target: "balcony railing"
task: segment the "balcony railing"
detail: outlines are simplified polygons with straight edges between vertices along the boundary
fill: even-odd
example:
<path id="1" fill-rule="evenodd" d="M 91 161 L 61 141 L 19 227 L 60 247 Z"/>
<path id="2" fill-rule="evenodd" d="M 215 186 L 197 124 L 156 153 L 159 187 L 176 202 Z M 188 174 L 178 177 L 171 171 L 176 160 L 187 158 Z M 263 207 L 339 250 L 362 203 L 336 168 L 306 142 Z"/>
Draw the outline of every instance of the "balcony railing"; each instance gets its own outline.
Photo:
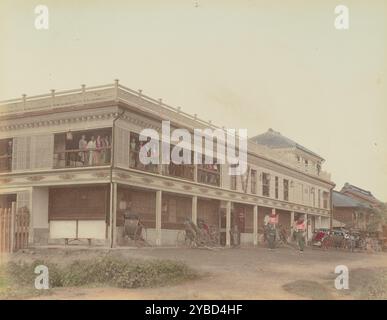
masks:
<path id="1" fill-rule="evenodd" d="M 102 148 L 84 150 L 78 149 L 66 150 L 54 153 L 54 168 L 67 168 L 82 167 L 99 166 L 110 165 L 111 161 L 111 147 L 106 147 Z"/>
<path id="2" fill-rule="evenodd" d="M 198 182 L 201 183 L 208 184 L 216 186 L 220 186 L 220 175 L 219 171 L 208 169 L 201 167 L 199 167 L 198 170 Z"/>
<path id="3" fill-rule="evenodd" d="M 168 164 L 170 165 L 164 165 L 163 170 L 163 174 L 184 179 L 193 180 L 194 180 L 194 174 L 195 170 L 194 165 L 190 165 L 186 164 L 179 165 L 172 163 Z"/>
<path id="4" fill-rule="evenodd" d="M 146 171 L 154 173 L 158 173 L 159 171 L 159 166 L 156 164 L 148 164 L 146 165 L 141 162 L 139 156 L 139 151 L 135 150 L 131 150 L 130 153 L 130 158 L 129 167 L 134 169 Z"/>

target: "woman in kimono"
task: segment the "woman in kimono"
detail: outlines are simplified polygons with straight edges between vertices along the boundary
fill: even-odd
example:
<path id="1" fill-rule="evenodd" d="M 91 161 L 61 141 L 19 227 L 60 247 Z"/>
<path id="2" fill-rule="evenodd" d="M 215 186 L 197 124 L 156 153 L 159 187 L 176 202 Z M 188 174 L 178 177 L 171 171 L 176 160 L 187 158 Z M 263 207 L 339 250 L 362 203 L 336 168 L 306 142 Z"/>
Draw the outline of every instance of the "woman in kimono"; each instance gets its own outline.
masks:
<path id="1" fill-rule="evenodd" d="M 79 141 L 79 156 L 81 161 L 83 165 L 87 164 L 88 157 L 87 156 L 87 142 L 85 134 L 84 136 L 83 134 L 81 138 Z"/>
<path id="2" fill-rule="evenodd" d="M 96 141 L 95 159 L 95 165 L 99 165 L 101 162 L 101 156 L 103 147 L 103 143 L 101 138 L 98 134 Z"/>
<path id="3" fill-rule="evenodd" d="M 89 165 L 92 166 L 95 164 L 95 156 L 96 142 L 94 136 L 92 136 L 90 141 L 88 142 L 87 146 L 89 161 Z"/>

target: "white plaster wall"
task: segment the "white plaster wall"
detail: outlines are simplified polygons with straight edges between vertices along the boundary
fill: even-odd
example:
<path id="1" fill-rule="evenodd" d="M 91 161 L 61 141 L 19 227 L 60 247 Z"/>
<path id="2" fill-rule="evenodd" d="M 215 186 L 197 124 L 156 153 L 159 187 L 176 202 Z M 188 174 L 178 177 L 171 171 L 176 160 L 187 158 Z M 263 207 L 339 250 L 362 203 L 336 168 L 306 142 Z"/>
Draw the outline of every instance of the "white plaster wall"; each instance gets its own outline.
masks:
<path id="1" fill-rule="evenodd" d="M 47 187 L 34 187 L 32 191 L 32 228 L 49 228 L 48 217 L 48 209 L 49 193 Z"/>
<path id="2" fill-rule="evenodd" d="M 161 232 L 161 244 L 164 246 L 176 246 L 177 242 L 178 232 L 179 234 L 180 230 L 162 229 Z"/>
<path id="3" fill-rule="evenodd" d="M 252 245 L 253 243 L 253 233 L 241 233 L 240 242 L 241 240 L 241 245 Z"/>

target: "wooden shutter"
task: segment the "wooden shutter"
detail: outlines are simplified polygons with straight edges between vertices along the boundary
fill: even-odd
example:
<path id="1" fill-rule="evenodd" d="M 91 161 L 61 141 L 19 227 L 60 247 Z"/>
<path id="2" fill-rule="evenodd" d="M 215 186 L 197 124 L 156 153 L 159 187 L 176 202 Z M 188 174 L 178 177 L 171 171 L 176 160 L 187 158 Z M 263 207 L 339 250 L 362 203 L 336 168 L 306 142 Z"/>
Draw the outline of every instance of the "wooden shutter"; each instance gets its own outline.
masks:
<path id="1" fill-rule="evenodd" d="M 129 131 L 125 129 L 118 126 L 115 127 L 114 143 L 115 161 L 115 165 L 120 167 L 127 168 L 129 167 Z"/>
<path id="2" fill-rule="evenodd" d="M 30 169 L 30 163 L 31 141 L 31 137 L 17 137 L 13 139 L 13 147 L 12 168 L 14 170 L 23 170 Z"/>
<path id="3" fill-rule="evenodd" d="M 53 134 L 47 135 L 31 136 L 31 169 L 47 169 L 52 168 L 53 162 Z"/>

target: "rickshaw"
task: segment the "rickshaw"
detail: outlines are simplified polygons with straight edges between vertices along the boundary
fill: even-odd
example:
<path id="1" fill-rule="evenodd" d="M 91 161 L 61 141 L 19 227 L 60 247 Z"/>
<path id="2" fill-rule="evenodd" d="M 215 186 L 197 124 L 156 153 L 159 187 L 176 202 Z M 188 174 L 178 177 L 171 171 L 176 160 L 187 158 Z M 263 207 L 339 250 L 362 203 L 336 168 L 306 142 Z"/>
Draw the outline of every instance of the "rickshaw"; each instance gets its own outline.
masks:
<path id="1" fill-rule="evenodd" d="M 145 240 L 142 234 L 145 229 L 139 218 L 138 214 L 126 213 L 124 215 L 124 237 L 131 240 L 135 241 L 140 241 L 145 242 Z"/>

